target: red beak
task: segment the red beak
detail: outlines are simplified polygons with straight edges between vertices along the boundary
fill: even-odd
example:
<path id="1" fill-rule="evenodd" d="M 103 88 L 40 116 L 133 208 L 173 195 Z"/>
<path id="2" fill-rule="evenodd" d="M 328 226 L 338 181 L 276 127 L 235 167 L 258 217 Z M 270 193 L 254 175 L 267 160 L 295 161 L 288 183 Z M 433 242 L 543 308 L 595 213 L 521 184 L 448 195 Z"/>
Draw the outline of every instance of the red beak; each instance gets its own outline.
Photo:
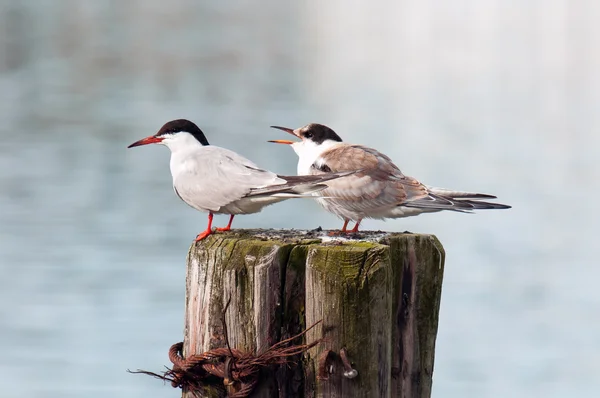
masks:
<path id="1" fill-rule="evenodd" d="M 151 137 L 147 137 L 135 142 L 128 146 L 128 148 L 144 145 L 156 143 L 159 143 L 164 139 L 160 137 L 150 136 Z"/>

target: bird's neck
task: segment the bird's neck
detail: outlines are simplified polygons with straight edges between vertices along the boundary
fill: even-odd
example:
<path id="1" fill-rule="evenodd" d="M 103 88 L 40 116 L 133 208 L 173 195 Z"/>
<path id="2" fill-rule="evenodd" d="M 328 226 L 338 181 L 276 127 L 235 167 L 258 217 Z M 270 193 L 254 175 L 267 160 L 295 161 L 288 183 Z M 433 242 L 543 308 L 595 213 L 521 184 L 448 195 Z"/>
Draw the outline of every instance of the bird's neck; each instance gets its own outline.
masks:
<path id="1" fill-rule="evenodd" d="M 193 137 L 190 136 L 191 139 L 184 138 L 177 140 L 173 140 L 165 144 L 171 150 L 170 165 L 171 174 L 174 178 L 192 164 L 194 158 L 202 156 L 202 153 L 207 147 L 203 145 Z"/>
<path id="2" fill-rule="evenodd" d="M 204 147 L 194 136 L 188 133 L 179 133 L 174 136 L 166 138 L 161 142 L 169 148 L 172 154 L 185 153 L 196 151 Z"/>
<path id="3" fill-rule="evenodd" d="M 298 175 L 309 175 L 311 167 L 323 153 L 333 147 L 342 143 L 331 140 L 327 140 L 319 144 L 317 144 L 311 141 L 305 141 L 291 145 L 299 157 L 299 160 L 297 169 Z"/>

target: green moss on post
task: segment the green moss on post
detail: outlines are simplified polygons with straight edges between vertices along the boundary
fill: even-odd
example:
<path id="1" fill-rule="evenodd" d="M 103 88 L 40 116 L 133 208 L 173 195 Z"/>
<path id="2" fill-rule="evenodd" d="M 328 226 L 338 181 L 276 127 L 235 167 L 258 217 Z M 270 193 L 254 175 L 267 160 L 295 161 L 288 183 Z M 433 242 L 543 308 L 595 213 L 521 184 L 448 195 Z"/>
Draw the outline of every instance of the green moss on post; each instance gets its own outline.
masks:
<path id="1" fill-rule="evenodd" d="M 422 398 L 429 398 L 431 394 L 435 344 L 437 332 L 445 256 L 444 248 L 435 236 L 411 234 L 391 234 L 383 239 L 382 243 L 389 245 L 393 276 L 392 345 L 392 396 Z"/>
<path id="2" fill-rule="evenodd" d="M 391 351 L 392 275 L 388 247 L 376 243 L 350 242 L 339 245 L 321 245 L 310 248 L 306 263 L 307 272 L 306 283 L 306 316 L 307 324 L 311 324 L 321 319 L 324 321 L 306 335 L 308 341 L 325 338 L 323 343 L 314 348 L 310 352 L 315 368 L 321 368 L 321 374 L 315 379 L 314 390 L 317 396 L 330 397 L 362 397 L 366 396 L 383 397 L 389 396 L 390 388 Z M 322 358 L 325 351 L 333 350 L 335 359 L 342 348 L 345 348 L 358 371 L 358 377 L 352 378 L 343 377 L 344 370 L 340 361 L 330 361 L 323 370 Z"/>
<path id="3" fill-rule="evenodd" d="M 322 343 L 313 348 L 297 366 L 284 367 L 265 373 L 252 397 L 302 397 L 306 396 L 337 397 L 381 396 L 386 397 L 425 398 L 430 396 L 444 257 L 443 249 L 435 237 L 424 235 L 371 233 L 361 234 L 363 240 L 332 240 L 299 231 L 274 231 L 254 230 L 215 235 L 190 247 L 188 259 L 184 356 L 224 346 L 221 312 L 229 297 L 231 303 L 226 315 L 231 347 L 259 353 L 278 341 L 294 335 L 321 319 L 320 324 L 306 335 L 306 341 L 324 339 Z M 339 354 L 341 348 L 345 348 L 352 366 L 358 373 L 357 377 L 347 379 Z"/>

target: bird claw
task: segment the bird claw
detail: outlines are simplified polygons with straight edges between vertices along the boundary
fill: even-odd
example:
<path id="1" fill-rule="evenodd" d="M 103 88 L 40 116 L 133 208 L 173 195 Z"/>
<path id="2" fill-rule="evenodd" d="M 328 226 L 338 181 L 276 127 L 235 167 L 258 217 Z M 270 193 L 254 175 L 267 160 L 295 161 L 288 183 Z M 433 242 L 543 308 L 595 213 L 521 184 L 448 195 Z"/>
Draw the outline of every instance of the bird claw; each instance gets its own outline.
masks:
<path id="1" fill-rule="evenodd" d="M 226 232 L 231 230 L 231 228 L 229 227 L 224 227 L 220 228 L 216 228 L 215 230 L 218 232 Z"/>
<path id="2" fill-rule="evenodd" d="M 209 229 L 208 229 L 203 232 L 197 235 L 196 239 L 194 240 L 197 242 L 202 240 L 209 236 L 211 234 L 211 230 Z"/>

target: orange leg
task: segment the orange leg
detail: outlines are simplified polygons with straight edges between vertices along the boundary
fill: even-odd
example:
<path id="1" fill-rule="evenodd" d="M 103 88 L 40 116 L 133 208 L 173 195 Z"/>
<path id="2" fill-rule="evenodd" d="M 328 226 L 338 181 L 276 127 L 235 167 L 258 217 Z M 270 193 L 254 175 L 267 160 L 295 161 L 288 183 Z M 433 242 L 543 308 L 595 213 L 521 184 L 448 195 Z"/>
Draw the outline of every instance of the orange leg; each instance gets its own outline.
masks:
<path id="1" fill-rule="evenodd" d="M 353 229 L 348 232 L 352 233 L 357 233 L 358 231 L 359 226 L 362 220 L 363 219 L 361 219 L 357 221 Z"/>
<path id="2" fill-rule="evenodd" d="M 340 231 L 331 231 L 329 234 L 329 236 L 335 236 L 347 233 L 347 226 L 349 222 L 349 220 L 345 218 L 344 223 Z"/>
<path id="3" fill-rule="evenodd" d="M 213 214 L 209 212 L 208 217 L 208 225 L 206 230 L 199 234 L 197 236 L 195 240 L 196 242 L 204 239 L 210 235 L 211 233 L 212 224 L 213 218 Z"/>
<path id="4" fill-rule="evenodd" d="M 231 225 L 234 218 L 234 215 L 230 215 L 230 218 L 228 223 L 226 227 L 222 228 L 216 228 L 216 231 L 223 232 L 232 230 L 231 229 Z"/>
<path id="5" fill-rule="evenodd" d="M 343 226 L 340 231 L 342 233 L 346 233 L 347 231 L 347 226 L 349 222 L 349 221 L 350 220 L 346 219 L 345 218 Z"/>

